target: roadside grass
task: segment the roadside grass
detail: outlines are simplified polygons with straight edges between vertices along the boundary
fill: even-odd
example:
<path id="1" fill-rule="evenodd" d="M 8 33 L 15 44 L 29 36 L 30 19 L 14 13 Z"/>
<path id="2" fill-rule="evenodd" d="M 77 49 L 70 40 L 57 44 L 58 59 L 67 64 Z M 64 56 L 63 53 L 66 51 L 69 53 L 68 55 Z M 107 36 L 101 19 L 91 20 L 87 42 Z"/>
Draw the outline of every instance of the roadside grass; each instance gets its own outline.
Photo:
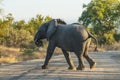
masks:
<path id="1" fill-rule="evenodd" d="M 0 46 L 0 64 L 15 63 L 28 60 L 37 59 L 42 59 L 46 56 L 47 44 L 42 47 L 38 48 L 38 47 L 30 49 L 32 48 L 28 49 L 30 48 L 14 48 L 2 46 Z M 120 51 L 120 42 L 118 43 L 116 43 L 112 45 L 107 45 L 100 47 L 98 47 L 98 51 L 102 52 L 112 50 Z M 56 48 L 54 52 L 54 55 L 58 55 L 62 53 L 61 49 L 57 48 Z M 95 46 L 95 45 L 92 44 L 89 49 L 89 51 L 92 51 L 93 53 Z"/>
<path id="2" fill-rule="evenodd" d="M 0 64 L 3 63 L 11 63 L 18 62 L 18 58 L 17 60 L 18 56 L 19 55 L 22 53 L 20 51 L 19 53 L 19 48 L 9 48 L 4 46 L 0 46 Z"/>
<path id="3" fill-rule="evenodd" d="M 37 48 L 37 47 L 33 49 L 25 48 L 14 48 L 2 46 L 0 46 L 0 64 L 2 64 L 15 63 L 28 60 L 37 59 L 43 59 L 46 55 L 47 45 L 46 45 L 43 47 Z M 60 49 L 58 48 L 56 48 L 54 52 L 54 55 L 57 55 L 62 53 Z"/>
<path id="4" fill-rule="evenodd" d="M 111 45 L 107 45 L 103 47 L 107 50 L 106 51 L 112 50 L 119 51 L 120 51 L 120 41 L 118 44 L 117 42 Z"/>

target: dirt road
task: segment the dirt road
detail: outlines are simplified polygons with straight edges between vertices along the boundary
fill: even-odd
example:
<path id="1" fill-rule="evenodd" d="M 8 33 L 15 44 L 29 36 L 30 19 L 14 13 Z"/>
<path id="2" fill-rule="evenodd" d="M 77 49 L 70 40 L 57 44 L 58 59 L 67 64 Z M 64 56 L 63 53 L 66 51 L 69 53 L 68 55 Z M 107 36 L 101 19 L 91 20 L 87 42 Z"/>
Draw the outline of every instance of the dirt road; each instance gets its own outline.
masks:
<path id="1" fill-rule="evenodd" d="M 63 55 L 56 56 L 52 57 L 51 62 L 49 66 L 49 69 L 45 70 L 42 70 L 41 67 L 42 63 L 43 65 L 44 60 L 38 59 L 30 61 L 23 62 L 9 65 L 1 65 L 0 68 L 0 80 L 120 80 L 120 52 L 103 52 L 105 53 L 99 52 L 93 52 L 95 53 L 90 53 L 90 56 L 95 60 L 97 64 L 96 68 L 95 68 L 92 70 L 89 69 L 89 66 L 85 59 L 85 65 L 86 67 L 84 71 L 79 71 L 67 70 L 68 64 L 67 64 L 65 59 Z M 76 66 L 78 65 L 76 56 L 72 53 L 72 57 Z"/>

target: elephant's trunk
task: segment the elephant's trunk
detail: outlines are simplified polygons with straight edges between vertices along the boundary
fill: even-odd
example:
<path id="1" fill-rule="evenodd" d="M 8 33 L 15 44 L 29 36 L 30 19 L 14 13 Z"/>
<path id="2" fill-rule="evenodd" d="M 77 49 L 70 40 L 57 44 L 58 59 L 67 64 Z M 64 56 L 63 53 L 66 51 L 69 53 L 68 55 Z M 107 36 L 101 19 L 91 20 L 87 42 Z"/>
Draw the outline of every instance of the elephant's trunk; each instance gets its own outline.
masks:
<path id="1" fill-rule="evenodd" d="M 43 46 L 43 42 L 40 40 L 35 39 L 34 41 L 36 46 L 38 47 Z"/>

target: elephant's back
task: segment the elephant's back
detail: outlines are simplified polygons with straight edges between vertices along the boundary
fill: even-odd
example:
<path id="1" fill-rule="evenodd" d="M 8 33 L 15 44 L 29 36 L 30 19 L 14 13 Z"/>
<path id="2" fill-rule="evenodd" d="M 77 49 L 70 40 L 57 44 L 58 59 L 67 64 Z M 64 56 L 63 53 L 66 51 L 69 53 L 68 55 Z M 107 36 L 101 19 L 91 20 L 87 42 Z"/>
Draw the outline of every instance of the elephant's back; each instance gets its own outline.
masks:
<path id="1" fill-rule="evenodd" d="M 80 40 L 81 41 L 82 41 L 86 39 L 87 37 L 88 39 L 88 34 L 85 28 L 81 26 L 77 25 L 68 25 L 64 26 L 60 26 L 58 30 L 58 35 L 61 37 L 68 39 L 72 39 L 73 38 L 78 40 L 79 38 Z"/>
<path id="2" fill-rule="evenodd" d="M 88 36 L 88 35 L 85 29 L 79 26 L 76 26 L 71 25 L 67 26 L 62 26 L 57 30 L 56 34 L 57 46 L 64 49 L 69 51 L 73 51 L 75 47 L 78 48 L 80 48 L 80 46 L 83 42 Z"/>

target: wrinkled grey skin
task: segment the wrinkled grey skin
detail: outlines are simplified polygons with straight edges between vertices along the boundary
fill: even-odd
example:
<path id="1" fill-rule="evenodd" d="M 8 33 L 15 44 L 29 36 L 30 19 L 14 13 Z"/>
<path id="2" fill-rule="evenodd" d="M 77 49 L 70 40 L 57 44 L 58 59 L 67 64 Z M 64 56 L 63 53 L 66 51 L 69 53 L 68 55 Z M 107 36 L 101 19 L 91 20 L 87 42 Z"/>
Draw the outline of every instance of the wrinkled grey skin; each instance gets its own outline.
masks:
<path id="1" fill-rule="evenodd" d="M 91 40 L 91 38 L 95 39 L 96 43 L 97 41 L 83 26 L 77 23 L 69 24 L 68 25 L 63 21 L 59 19 L 54 19 L 46 23 L 41 26 L 36 34 L 34 39 L 35 43 L 37 46 L 41 46 L 43 44 L 41 40 L 46 38 L 49 42 L 49 45 L 48 45 L 46 58 L 43 67 L 42 65 L 42 69 L 46 69 L 48 68 L 48 64 L 51 58 L 51 57 L 53 54 L 55 47 L 57 47 L 61 48 L 62 51 L 64 55 L 69 66 L 68 69 L 72 69 L 74 70 L 76 69 L 71 58 L 69 53 L 66 51 L 74 52 L 76 55 L 78 59 L 79 64 L 77 68 L 79 70 L 83 70 L 85 66 L 84 65 L 83 57 L 87 60 L 90 65 L 90 69 L 91 68 L 95 67 L 96 63 L 88 56 L 88 50 Z M 96 48 L 97 50 L 97 45 Z"/>

